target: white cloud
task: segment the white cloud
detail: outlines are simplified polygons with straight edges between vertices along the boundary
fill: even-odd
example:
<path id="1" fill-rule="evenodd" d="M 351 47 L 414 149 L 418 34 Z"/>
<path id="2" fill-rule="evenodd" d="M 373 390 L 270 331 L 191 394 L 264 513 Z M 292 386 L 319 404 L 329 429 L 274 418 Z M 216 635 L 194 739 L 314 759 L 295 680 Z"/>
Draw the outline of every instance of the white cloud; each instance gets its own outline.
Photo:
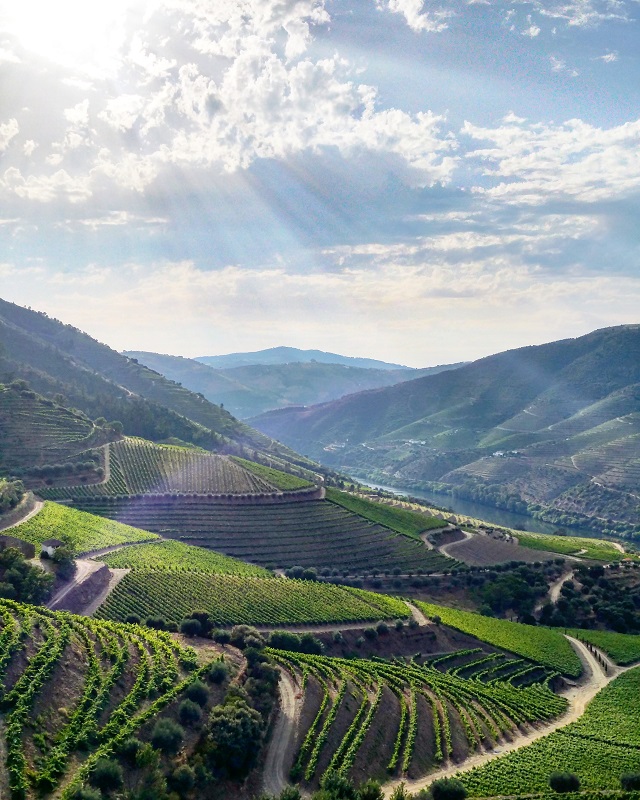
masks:
<path id="1" fill-rule="evenodd" d="M 89 180 L 85 178 L 72 177 L 64 170 L 60 170 L 48 175 L 31 175 L 25 178 L 17 168 L 11 167 L 0 178 L 0 189 L 4 189 L 22 199 L 45 203 L 55 200 L 67 201 L 71 203 L 78 203 L 90 196 Z"/>
<path id="2" fill-rule="evenodd" d="M 13 138 L 18 135 L 20 129 L 16 119 L 12 118 L 5 123 L 0 123 L 0 152 L 4 152 Z"/>
<path id="3" fill-rule="evenodd" d="M 539 204 L 558 198 L 570 198 L 586 203 L 626 196 L 640 188 L 640 120 L 605 129 L 574 119 L 559 125 L 513 121 L 494 129 L 480 127 L 466 122 L 462 132 L 474 140 L 489 142 L 490 146 L 468 152 L 466 158 L 478 160 L 485 176 L 500 181 L 488 188 L 475 189 L 491 198 L 514 203 Z"/>
<path id="4" fill-rule="evenodd" d="M 606 63 L 613 63 L 617 61 L 619 57 L 617 51 L 610 51 L 596 58 L 596 60 L 600 60 Z"/>
<path id="5" fill-rule="evenodd" d="M 440 33 L 448 28 L 448 20 L 453 16 L 453 11 L 443 8 L 432 10 L 425 10 L 425 0 L 385 0 L 384 4 L 378 0 L 378 7 L 385 7 L 391 12 L 403 15 L 409 27 L 416 32 Z"/>

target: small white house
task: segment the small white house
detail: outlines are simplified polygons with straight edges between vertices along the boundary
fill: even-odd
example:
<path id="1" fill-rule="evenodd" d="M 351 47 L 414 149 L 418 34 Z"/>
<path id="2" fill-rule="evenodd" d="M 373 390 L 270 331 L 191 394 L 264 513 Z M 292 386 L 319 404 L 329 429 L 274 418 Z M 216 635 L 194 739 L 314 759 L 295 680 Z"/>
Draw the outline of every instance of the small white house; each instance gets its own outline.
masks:
<path id="1" fill-rule="evenodd" d="M 51 538 L 46 540 L 42 542 L 41 549 L 41 554 L 46 554 L 50 557 L 52 557 L 57 549 L 60 547 L 66 546 L 64 542 L 55 538 Z"/>

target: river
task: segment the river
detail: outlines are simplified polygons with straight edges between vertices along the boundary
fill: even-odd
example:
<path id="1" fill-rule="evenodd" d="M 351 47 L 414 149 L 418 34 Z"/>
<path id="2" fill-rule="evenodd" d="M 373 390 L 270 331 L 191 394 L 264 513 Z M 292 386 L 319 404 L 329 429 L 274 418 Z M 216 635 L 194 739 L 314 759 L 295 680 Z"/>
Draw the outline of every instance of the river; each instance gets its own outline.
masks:
<path id="1" fill-rule="evenodd" d="M 456 513 L 483 520 L 491 524 L 538 533 L 551 534 L 557 531 L 558 527 L 527 515 L 511 512 L 457 497 L 447 494 L 414 489 L 403 490 L 397 487 L 393 487 L 377 484 L 358 478 L 359 483 L 375 489 L 381 489 L 399 495 L 408 495 L 423 500 L 430 504 L 444 508 L 451 509 L 452 513 Z M 572 528 L 566 527 L 567 532 L 573 535 L 582 536 L 590 538 L 604 538 L 600 535 L 587 529 Z"/>

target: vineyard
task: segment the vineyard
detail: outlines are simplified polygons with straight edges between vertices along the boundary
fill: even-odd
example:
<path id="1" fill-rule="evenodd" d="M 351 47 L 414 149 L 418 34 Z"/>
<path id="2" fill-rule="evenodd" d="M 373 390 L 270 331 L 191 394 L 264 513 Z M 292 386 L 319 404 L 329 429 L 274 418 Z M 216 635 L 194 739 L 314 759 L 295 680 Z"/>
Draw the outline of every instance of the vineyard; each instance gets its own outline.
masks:
<path id="1" fill-rule="evenodd" d="M 112 546 L 129 543 L 147 541 L 158 538 L 155 534 L 52 502 L 46 502 L 42 510 L 14 530 L 16 537 L 38 546 L 47 539 L 54 538 L 61 540 L 71 549 L 74 555 L 78 555 Z"/>
<path id="2" fill-rule="evenodd" d="M 165 540 L 157 542 L 129 546 L 100 557 L 100 561 L 113 568 L 126 568 L 135 570 L 183 572 L 198 572 L 208 574 L 226 574 L 270 578 L 270 573 L 264 569 L 203 548 L 187 545 L 174 540 Z"/>
<path id="3" fill-rule="evenodd" d="M 44 399 L 27 389 L 10 388 L 0 384 L 0 440 L 3 444 L 0 459 L 6 472 L 18 467 L 57 463 L 72 454 L 85 449 L 93 443 L 96 430 L 92 422 L 82 414 L 65 409 L 48 400 Z"/>
<path id="4" fill-rule="evenodd" d="M 607 562 L 618 561 L 626 556 L 609 541 L 584 537 L 562 536 L 516 531 L 514 535 L 522 546 L 536 550 L 549 551 L 566 555 L 579 555 L 584 558 Z"/>
<path id="5" fill-rule="evenodd" d="M 123 626 L 2 600 L 0 604 L 0 679 L 7 776 L 12 799 L 48 796 L 62 784 L 66 787 L 58 796 L 67 800 L 85 780 L 99 759 L 112 754 L 120 744 L 175 701 L 211 663 L 198 667 L 195 650 L 184 647 L 166 633 L 134 626 Z"/>
<path id="6" fill-rule="evenodd" d="M 506 680 L 495 679 L 487 682 L 462 678 L 453 671 L 444 671 L 446 658 L 422 665 L 359 659 L 350 660 L 306 655 L 270 649 L 270 656 L 291 674 L 300 692 L 306 692 L 303 716 L 310 722 L 299 738 L 292 768 L 292 777 L 313 785 L 328 768 L 360 780 L 372 776 L 382 778 L 397 774 L 418 777 L 438 765 L 461 761 L 473 752 L 489 748 L 521 727 L 557 716 L 564 712 L 567 704 L 541 682 L 519 688 Z M 492 658 L 483 654 L 485 664 Z M 479 668 L 482 659 L 475 656 Z"/>
<path id="7" fill-rule="evenodd" d="M 284 503 L 228 506 L 207 498 L 178 498 L 150 496 L 136 498 L 99 498 L 77 501 L 75 505 L 88 511 L 195 545 L 206 547 L 233 557 L 259 564 L 285 568 L 295 565 L 346 570 L 360 574 L 365 571 L 400 568 L 403 572 L 421 569 L 427 573 L 453 568 L 458 563 L 424 547 L 422 543 L 369 521 L 330 502 L 319 500 Z"/>
<path id="8" fill-rule="evenodd" d="M 216 575 L 197 573 L 184 574 L 167 571 L 136 570 L 127 574 L 95 614 L 98 618 L 125 621 L 128 615 L 135 615 L 142 619 L 161 616 L 168 622 L 178 623 L 192 611 L 201 609 L 207 611 L 217 625 L 251 624 L 268 626 L 294 624 L 337 623 L 408 617 L 409 611 L 405 603 L 394 598 L 362 590 L 309 581 L 266 578 L 246 578 L 235 575 Z"/>
<path id="9" fill-rule="evenodd" d="M 420 540 L 420 534 L 433 529 L 446 527 L 447 522 L 439 518 L 402 508 L 393 507 L 372 501 L 368 499 L 334 489 L 328 488 L 326 495 L 328 500 L 373 522 L 390 528 L 395 531 Z"/>
<path id="10" fill-rule="evenodd" d="M 605 652 L 616 664 L 627 665 L 640 661 L 640 635 L 635 635 L 596 630 L 574 629 L 571 633 L 575 638 L 593 645 Z"/>
<path id="11" fill-rule="evenodd" d="M 497 759 L 481 767 L 459 776 L 471 796 L 518 795 L 544 791 L 548 788 L 549 774 L 554 771 L 571 772 L 579 777 L 582 788 L 588 790 L 620 789 L 620 776 L 625 773 L 636 773 L 640 771 L 640 719 L 637 702 L 640 692 L 640 667 L 625 673 L 604 688 L 589 705 L 584 715 L 576 722 L 526 747 Z"/>
<path id="12" fill-rule="evenodd" d="M 39 492 L 42 496 L 52 500 L 109 496 L 185 493 L 206 495 L 271 494 L 278 490 L 275 484 L 229 457 L 217 455 L 191 448 L 172 445 L 159 445 L 140 439 L 128 438 L 122 441 L 111 444 L 109 448 L 109 480 L 100 484 L 48 488 Z M 281 472 L 264 469 L 278 477 Z M 282 473 L 283 479 L 293 477 Z M 307 482 L 295 480 L 307 486 Z"/>
<path id="13" fill-rule="evenodd" d="M 416 605 L 429 617 L 438 618 L 445 624 L 493 645 L 515 653 L 565 675 L 576 677 L 581 674 L 582 669 L 580 660 L 568 641 L 560 631 L 548 628 L 527 625 L 468 612 L 416 601 Z"/>

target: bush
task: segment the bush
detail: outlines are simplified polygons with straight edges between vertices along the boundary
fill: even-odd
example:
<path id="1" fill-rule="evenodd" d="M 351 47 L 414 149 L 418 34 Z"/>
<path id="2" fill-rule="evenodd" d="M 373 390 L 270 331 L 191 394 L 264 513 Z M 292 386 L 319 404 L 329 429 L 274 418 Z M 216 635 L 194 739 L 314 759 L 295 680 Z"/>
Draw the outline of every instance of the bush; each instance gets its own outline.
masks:
<path id="1" fill-rule="evenodd" d="M 103 795 L 99 790 L 86 787 L 88 788 L 82 788 L 73 793 L 71 800 L 103 800 Z"/>
<path id="2" fill-rule="evenodd" d="M 164 618 L 159 616 L 157 617 L 150 617 L 146 619 L 145 624 L 148 627 L 159 630 L 164 630 L 166 627 L 166 622 Z"/>
<path id="3" fill-rule="evenodd" d="M 118 753 L 126 762 L 132 766 L 136 765 L 136 760 L 139 753 L 143 746 L 143 742 L 139 739 L 134 737 L 130 737 L 123 742 L 118 749 Z"/>
<path id="4" fill-rule="evenodd" d="M 189 766 L 185 764 L 176 768 L 170 776 L 170 784 L 178 793 L 183 794 L 189 792 L 195 785 L 196 778 L 194 770 Z"/>
<path id="5" fill-rule="evenodd" d="M 324 775 L 321 782 L 321 788 L 332 798 L 339 800 L 356 800 L 357 795 L 351 781 L 335 770 L 327 770 Z"/>
<path id="6" fill-rule="evenodd" d="M 189 699 L 185 699 L 180 703 L 178 710 L 178 718 L 183 725 L 190 725 L 200 720 L 202 713 L 201 707 L 196 703 Z"/>
<path id="7" fill-rule="evenodd" d="M 191 637 L 201 636 L 203 632 L 201 623 L 198 619 L 190 618 L 184 618 L 180 624 L 180 632 L 186 636 Z"/>
<path id="8" fill-rule="evenodd" d="M 561 793 L 574 792 L 580 790 L 580 780 L 576 774 L 565 772 L 553 772 L 549 778 L 549 786 L 556 792 Z"/>
<path id="9" fill-rule="evenodd" d="M 97 788 L 104 791 L 110 791 L 115 790 L 121 787 L 123 783 L 123 772 L 122 768 L 118 763 L 107 758 L 100 758 L 96 763 L 89 777 L 90 783 Z"/>
<path id="10" fill-rule="evenodd" d="M 466 790 L 463 784 L 458 780 L 454 778 L 444 778 L 434 782 L 431 787 L 431 793 L 434 800 L 463 800 L 466 796 Z"/>
<path id="11" fill-rule="evenodd" d="M 125 621 L 126 623 L 135 624 L 139 624 L 141 623 L 141 619 L 138 615 L 134 614 L 130 614 L 126 616 Z"/>
<path id="12" fill-rule="evenodd" d="M 373 780 L 369 780 L 360 787 L 357 793 L 358 800 L 384 800 L 384 795 L 378 782 Z"/>
<path id="13" fill-rule="evenodd" d="M 209 696 L 209 691 L 206 685 L 201 680 L 196 679 L 187 689 L 185 693 L 187 698 L 202 707 L 206 706 Z"/>
<path id="14" fill-rule="evenodd" d="M 158 721 L 153 730 L 151 737 L 151 742 L 154 748 L 168 754 L 176 754 L 184 738 L 184 728 L 169 718 L 165 718 Z"/>
<path id="15" fill-rule="evenodd" d="M 208 676 L 212 683 L 217 684 L 222 684 L 226 679 L 228 675 L 228 667 L 221 661 L 216 661 L 211 666 L 209 670 Z"/>
<path id="16" fill-rule="evenodd" d="M 636 791 L 640 790 L 640 773 L 626 773 L 620 776 L 620 780 L 623 791 Z"/>
<path id="17" fill-rule="evenodd" d="M 229 644 L 231 639 L 231 635 L 229 631 L 222 629 L 217 629 L 212 632 L 212 639 L 218 643 L 224 645 Z"/>

